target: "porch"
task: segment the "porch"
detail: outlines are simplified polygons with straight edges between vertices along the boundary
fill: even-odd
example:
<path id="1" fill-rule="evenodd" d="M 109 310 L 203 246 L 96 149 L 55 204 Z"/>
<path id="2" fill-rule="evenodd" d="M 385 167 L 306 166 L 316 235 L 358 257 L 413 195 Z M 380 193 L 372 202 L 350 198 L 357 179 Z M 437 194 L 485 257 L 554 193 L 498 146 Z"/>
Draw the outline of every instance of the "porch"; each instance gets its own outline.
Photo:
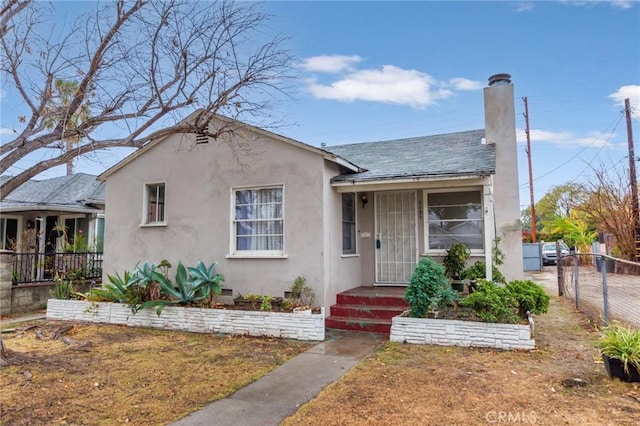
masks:
<path id="1" fill-rule="evenodd" d="M 101 281 L 102 269 L 102 253 L 49 253 L 45 254 L 29 253 L 17 253 L 7 250 L 0 250 L 0 310 L 3 315 L 21 312 L 29 312 L 43 308 L 50 296 L 50 291 L 54 288 L 56 275 L 74 280 L 74 291 L 84 292 Z"/>
<path id="2" fill-rule="evenodd" d="M 76 280 L 80 279 L 91 280 L 101 280 L 102 274 L 103 252 L 83 252 L 77 253 L 55 252 L 50 253 L 13 253 L 12 258 L 11 279 L 12 285 L 19 285 L 53 281 L 58 277 L 65 277 Z"/>

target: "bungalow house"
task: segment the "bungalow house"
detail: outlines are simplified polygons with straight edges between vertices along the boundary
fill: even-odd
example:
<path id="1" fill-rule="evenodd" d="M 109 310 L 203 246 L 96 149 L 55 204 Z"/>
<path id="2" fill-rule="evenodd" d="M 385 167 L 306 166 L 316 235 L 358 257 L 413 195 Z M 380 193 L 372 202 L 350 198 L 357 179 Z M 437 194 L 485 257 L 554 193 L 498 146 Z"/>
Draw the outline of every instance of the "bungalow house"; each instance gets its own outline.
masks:
<path id="1" fill-rule="evenodd" d="M 104 228 L 104 185 L 96 180 L 96 176 L 82 173 L 72 175 L 40 180 L 29 180 L 5 197 L 0 203 L 0 248 L 13 251 L 17 254 L 15 258 L 17 273 L 14 279 L 23 282 L 51 280 L 55 271 L 35 266 L 46 264 L 35 260 L 51 253 L 62 252 L 81 243 L 78 238 L 82 239 L 82 251 L 102 251 Z M 0 180 L 8 178 L 3 175 Z"/>
<path id="2" fill-rule="evenodd" d="M 234 126 L 233 137 L 215 140 L 191 134 L 177 134 L 150 142 L 98 177 L 106 186 L 105 273 L 122 272 L 140 261 L 194 264 L 198 261 L 219 262 L 218 271 L 226 275 L 225 287 L 232 289 L 234 295 L 250 293 L 281 296 L 301 274 L 314 289 L 318 306 L 334 304 L 338 293 L 359 286 L 405 286 L 420 256 L 442 257 L 449 246 L 460 241 L 469 245 L 475 260 L 485 260 L 490 266 L 494 239 L 500 238 L 500 247 L 507 257 L 501 269 L 508 280 L 522 277 L 522 253 L 520 233 L 514 94 L 509 74 L 491 77 L 489 87 L 485 88 L 485 129 L 413 138 L 319 148 L 216 115 L 208 125 L 213 134 L 218 126 Z"/>

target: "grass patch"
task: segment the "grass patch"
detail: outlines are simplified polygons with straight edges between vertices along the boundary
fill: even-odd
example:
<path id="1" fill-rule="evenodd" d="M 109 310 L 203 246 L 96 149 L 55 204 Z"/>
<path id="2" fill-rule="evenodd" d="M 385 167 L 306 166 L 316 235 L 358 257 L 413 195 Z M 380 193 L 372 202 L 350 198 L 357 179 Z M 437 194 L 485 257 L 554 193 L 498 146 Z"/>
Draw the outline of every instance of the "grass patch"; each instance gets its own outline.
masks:
<path id="1" fill-rule="evenodd" d="M 500 413 L 504 413 L 502 424 L 573 425 L 640 424 L 640 390 L 637 385 L 608 379 L 595 345 L 598 335 L 571 307 L 569 302 L 553 298 L 547 315 L 536 316 L 536 335 L 538 349 L 531 351 L 504 351 L 486 348 L 473 348 L 409 345 L 397 343 L 387 343 L 339 380 L 326 388 L 316 397 L 283 422 L 284 426 L 304 424 L 348 426 L 352 425 L 481 424 L 498 424 Z"/>
<path id="2" fill-rule="evenodd" d="M 49 335 L 61 322 L 37 322 L 38 327 L 25 332 L 3 335 L 5 345 L 12 351 L 11 364 L 0 371 L 2 390 L 0 394 L 1 419 L 3 424 L 21 425 L 34 424 L 86 424 L 101 425 L 130 423 L 138 425 L 164 424 L 182 417 L 212 401 L 225 397 L 258 378 L 310 347 L 309 343 L 270 338 L 210 335 L 104 325 L 76 324 L 66 335 L 76 343 L 68 345 L 59 340 L 50 340 Z M 36 330 L 40 330 L 45 340 L 36 339 Z M 15 328 L 23 329 L 30 323 L 23 323 Z"/>

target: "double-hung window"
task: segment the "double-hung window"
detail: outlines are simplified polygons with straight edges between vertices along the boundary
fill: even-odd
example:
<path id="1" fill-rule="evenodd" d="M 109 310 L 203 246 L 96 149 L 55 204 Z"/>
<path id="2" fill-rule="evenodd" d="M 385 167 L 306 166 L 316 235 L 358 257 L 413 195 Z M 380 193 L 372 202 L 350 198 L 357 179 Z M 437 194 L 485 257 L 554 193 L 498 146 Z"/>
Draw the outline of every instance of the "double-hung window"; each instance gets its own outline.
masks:
<path id="1" fill-rule="evenodd" d="M 145 187 L 145 199 L 144 224 L 162 224 L 166 223 L 165 208 L 165 183 L 157 183 L 155 184 L 147 184 Z"/>
<path id="2" fill-rule="evenodd" d="M 355 193 L 342 193 L 342 250 L 343 254 L 356 254 L 356 220 L 355 197 Z"/>
<path id="3" fill-rule="evenodd" d="M 272 187 L 241 189 L 234 189 L 233 194 L 234 205 L 233 220 L 233 250 L 235 254 L 284 255 L 284 195 L 282 186 Z"/>
<path id="4" fill-rule="evenodd" d="M 428 251 L 434 251 L 445 250 L 458 243 L 462 243 L 477 253 L 484 251 L 484 218 L 482 204 L 482 192 L 478 190 L 455 192 L 434 192 L 426 193 L 425 200 L 427 214 L 425 216 L 426 241 L 425 245 Z"/>

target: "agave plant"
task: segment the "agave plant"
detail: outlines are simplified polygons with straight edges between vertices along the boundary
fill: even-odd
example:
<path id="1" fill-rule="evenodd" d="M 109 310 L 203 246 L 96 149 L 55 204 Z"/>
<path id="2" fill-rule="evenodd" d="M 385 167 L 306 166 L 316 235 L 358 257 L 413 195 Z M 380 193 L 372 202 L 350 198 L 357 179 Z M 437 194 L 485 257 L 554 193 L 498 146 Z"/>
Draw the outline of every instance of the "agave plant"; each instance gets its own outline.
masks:
<path id="1" fill-rule="evenodd" d="M 214 272 L 219 262 L 214 262 L 211 266 L 207 267 L 203 261 L 199 261 L 196 267 L 189 267 L 187 268 L 191 283 L 195 291 L 199 291 L 205 298 L 209 298 L 210 304 L 213 304 L 214 296 L 221 294 L 222 290 L 220 282 L 224 282 L 224 275 Z"/>
<path id="2" fill-rule="evenodd" d="M 175 304 L 183 305 L 203 300 L 210 296 L 211 289 L 209 286 L 209 293 L 204 293 L 198 285 L 198 282 L 202 283 L 203 289 L 208 282 L 202 281 L 193 281 L 190 277 L 186 267 L 180 261 L 176 270 L 175 285 L 164 275 L 158 271 L 154 271 L 152 275 L 153 279 L 160 285 L 161 291 L 168 295 L 171 300 L 151 300 L 143 303 L 141 309 L 149 307 L 156 307 L 157 314 L 160 315 L 165 306 Z"/>
<path id="3" fill-rule="evenodd" d="M 145 300 L 155 300 L 160 299 L 160 287 L 154 275 L 157 269 L 156 265 L 145 262 L 142 267 L 136 266 L 133 275 L 137 282 L 136 283 L 144 293 Z"/>
<path id="4" fill-rule="evenodd" d="M 102 288 L 93 289 L 89 290 L 89 294 L 109 301 L 128 304 L 131 308 L 133 313 L 137 312 L 141 307 L 141 302 L 139 292 L 135 291 L 138 278 L 133 274 L 128 271 L 124 271 L 122 278 L 117 272 L 115 275 L 107 275 L 109 282 L 102 285 Z"/>

